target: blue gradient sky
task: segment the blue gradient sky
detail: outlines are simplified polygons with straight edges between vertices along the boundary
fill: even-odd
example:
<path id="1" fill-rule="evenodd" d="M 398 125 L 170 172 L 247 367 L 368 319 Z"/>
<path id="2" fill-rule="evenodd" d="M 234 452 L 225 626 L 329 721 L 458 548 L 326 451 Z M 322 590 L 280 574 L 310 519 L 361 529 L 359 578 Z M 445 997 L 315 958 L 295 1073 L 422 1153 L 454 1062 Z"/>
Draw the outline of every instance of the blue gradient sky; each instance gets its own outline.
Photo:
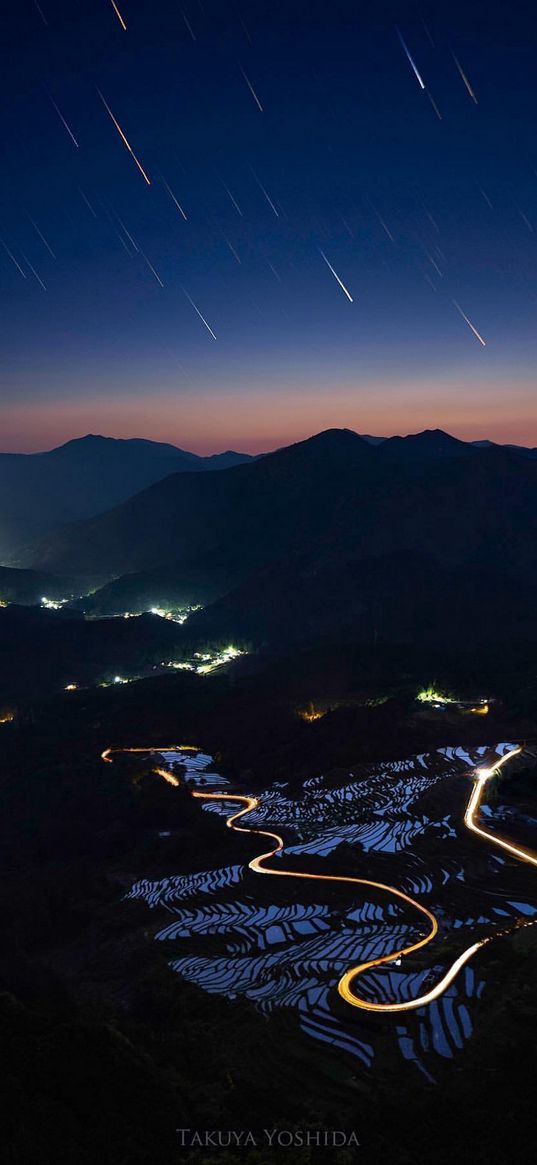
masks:
<path id="1" fill-rule="evenodd" d="M 24 0 L 9 17 L 0 132 L 4 181 L 0 195 L 0 235 L 18 265 L 0 247 L 0 294 L 2 302 L 1 448 L 19 450 L 42 449 L 88 431 L 169 440 L 205 453 L 228 446 L 260 451 L 335 424 L 383 434 L 439 425 L 461 436 L 537 443 L 537 137 L 537 18 L 527 5 L 511 3 L 301 3 L 117 0 L 128 29 L 124 32 L 108 0 L 39 0 L 45 24 L 33 0 Z M 96 93 L 100 88 L 151 180 L 146 185 Z M 404 54 L 397 25 L 442 116 L 440 121 Z M 351 304 L 319 254 L 321 248 L 353 297 Z M 484 348 L 455 308 L 454 298 L 487 342 Z M 79 144 L 76 148 L 47 95 L 55 100 Z M 474 103 L 453 61 L 454 52 L 477 97 Z M 217 338 L 211 336 L 184 293 L 192 297 Z M 161 179 L 167 181 L 188 217 L 183 219 Z M 240 69 L 245 71 L 263 107 L 260 112 Z M 27 215 L 32 217 L 56 256 L 51 255 Z M 222 183 L 226 183 L 243 213 L 239 214 Z"/>

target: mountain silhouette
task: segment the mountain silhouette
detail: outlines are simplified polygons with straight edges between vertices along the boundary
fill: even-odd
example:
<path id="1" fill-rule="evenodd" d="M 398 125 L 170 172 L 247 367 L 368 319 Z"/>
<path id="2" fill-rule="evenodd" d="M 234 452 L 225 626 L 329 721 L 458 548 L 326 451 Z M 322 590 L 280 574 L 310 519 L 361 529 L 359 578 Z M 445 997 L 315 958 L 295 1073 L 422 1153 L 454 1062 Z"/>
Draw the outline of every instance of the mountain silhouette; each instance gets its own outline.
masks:
<path id="1" fill-rule="evenodd" d="M 208 457 L 200 457 L 171 445 L 140 439 L 124 440 L 87 434 L 48 452 L 32 454 L 0 454 L 0 561 L 6 562 L 18 548 L 67 522 L 90 517 L 115 505 L 152 483 L 176 471 L 205 471 L 223 468 L 249 460 L 248 455 L 229 452 Z"/>

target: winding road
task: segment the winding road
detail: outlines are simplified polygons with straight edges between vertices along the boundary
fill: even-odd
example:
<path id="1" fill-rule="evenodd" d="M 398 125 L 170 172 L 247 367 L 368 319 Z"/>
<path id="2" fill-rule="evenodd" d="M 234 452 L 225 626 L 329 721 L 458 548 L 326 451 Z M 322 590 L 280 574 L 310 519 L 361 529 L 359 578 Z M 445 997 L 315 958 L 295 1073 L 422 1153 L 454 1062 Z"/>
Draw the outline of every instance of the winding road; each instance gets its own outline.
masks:
<path id="1" fill-rule="evenodd" d="M 249 869 L 259 874 L 367 886 L 388 894 L 410 905 L 426 919 L 428 926 L 426 933 L 414 943 L 353 967 L 344 974 L 338 984 L 339 995 L 351 1006 L 378 1013 L 396 1013 L 423 1007 L 438 998 L 453 981 L 461 969 L 477 951 L 501 935 L 506 935 L 521 926 L 536 924 L 522 920 L 496 934 L 480 939 L 467 948 L 453 963 L 439 981 L 429 990 L 410 1000 L 397 1003 L 373 1003 L 359 996 L 353 988 L 359 976 L 370 969 L 391 963 L 428 945 L 438 933 L 438 923 L 434 915 L 427 907 L 395 887 L 371 880 L 350 876 L 312 873 L 268 867 L 263 864 L 284 850 L 283 838 L 274 832 L 236 824 L 245 816 L 260 806 L 260 801 L 256 796 L 233 794 L 227 792 L 215 793 L 195 790 L 190 794 L 195 798 L 238 803 L 243 807 L 227 819 L 226 825 L 235 831 L 269 838 L 274 844 L 267 851 L 249 861 Z M 476 821 L 487 782 L 514 756 L 522 751 L 520 746 L 508 752 L 488 768 L 479 767 L 474 772 L 472 790 L 464 815 L 464 823 L 468 829 L 521 860 L 537 867 L 537 855 L 486 831 Z M 193 751 L 193 746 L 181 745 L 166 749 L 146 748 L 105 749 L 101 756 L 103 761 L 110 763 L 114 752 L 140 753 Z M 179 785 L 178 779 L 166 769 L 156 768 L 155 772 L 174 785 Z"/>

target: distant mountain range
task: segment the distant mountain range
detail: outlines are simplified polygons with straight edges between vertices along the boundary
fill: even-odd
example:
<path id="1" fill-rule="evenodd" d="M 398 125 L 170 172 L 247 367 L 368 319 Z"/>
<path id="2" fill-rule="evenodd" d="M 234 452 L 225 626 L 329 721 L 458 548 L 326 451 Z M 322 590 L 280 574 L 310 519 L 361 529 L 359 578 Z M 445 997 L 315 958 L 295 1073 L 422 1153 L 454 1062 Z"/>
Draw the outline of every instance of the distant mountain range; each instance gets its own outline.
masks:
<path id="1" fill-rule="evenodd" d="M 94 611 L 135 610 L 173 602 L 205 603 L 205 609 L 192 615 L 184 629 L 199 641 L 232 637 L 267 644 L 334 634 L 367 638 L 435 638 L 523 634 L 536 622 L 537 534 L 537 459 L 527 450 L 462 442 L 439 430 L 373 442 L 346 429 L 328 431 L 258 459 L 213 473 L 174 473 L 99 516 L 57 530 L 19 556 L 18 565 L 78 577 L 108 576 L 111 582 L 80 605 Z"/>
<path id="2" fill-rule="evenodd" d="M 21 547 L 67 522 L 88 518 L 107 510 L 149 485 L 175 472 L 216 470 L 252 460 L 248 455 L 230 451 L 208 457 L 202 457 L 170 445 L 139 439 L 125 440 L 89 435 L 71 441 L 49 452 L 30 454 L 0 453 L 0 561 L 5 563 Z"/>

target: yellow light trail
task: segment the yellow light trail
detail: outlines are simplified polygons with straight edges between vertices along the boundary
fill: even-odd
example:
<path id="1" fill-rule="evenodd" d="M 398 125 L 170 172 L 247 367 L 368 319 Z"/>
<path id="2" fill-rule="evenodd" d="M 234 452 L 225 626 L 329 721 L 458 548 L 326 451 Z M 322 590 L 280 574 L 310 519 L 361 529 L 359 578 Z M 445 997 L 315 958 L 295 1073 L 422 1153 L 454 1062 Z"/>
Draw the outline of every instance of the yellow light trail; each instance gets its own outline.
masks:
<path id="1" fill-rule="evenodd" d="M 143 747 L 132 747 L 106 748 L 101 754 L 101 759 L 107 763 L 112 763 L 112 754 L 119 753 L 139 754 L 155 752 L 157 753 L 172 752 L 200 752 L 199 746 L 189 745 L 176 745 L 160 747 L 152 745 Z"/>
<path id="2" fill-rule="evenodd" d="M 160 776 L 168 783 L 173 786 L 178 787 L 180 783 L 179 779 L 176 777 L 168 770 L 158 767 L 153 770 L 155 774 Z"/>
<path id="3" fill-rule="evenodd" d="M 429 928 L 425 935 L 412 944 L 353 967 L 343 975 L 338 984 L 338 991 L 342 998 L 352 1006 L 376 1013 L 396 1013 L 420 1008 L 436 1000 L 455 979 L 461 969 L 479 950 L 501 934 L 508 934 L 519 925 L 534 925 L 528 922 L 516 923 L 507 931 L 502 931 L 475 942 L 462 952 L 436 984 L 427 991 L 411 1000 L 390 1004 L 369 1002 L 356 994 L 352 987 L 359 975 L 373 968 L 391 963 L 428 945 L 438 933 L 438 923 L 433 913 L 424 905 L 395 887 L 368 879 L 342 875 L 317 874 L 300 871 L 268 868 L 263 864 L 284 850 L 284 839 L 272 831 L 236 825 L 237 821 L 260 806 L 260 800 L 252 795 L 233 794 L 225 792 L 215 793 L 194 790 L 191 794 L 196 799 L 237 802 L 243 807 L 226 819 L 226 826 L 236 831 L 269 838 L 274 843 L 270 849 L 249 861 L 249 868 L 255 873 L 276 876 L 368 886 L 394 896 L 418 911 L 428 920 Z M 486 783 L 514 756 L 522 751 L 520 745 L 506 753 L 489 768 L 475 770 L 473 787 L 464 815 L 464 823 L 467 828 L 520 859 L 537 867 L 537 855 L 488 832 L 476 823 L 475 819 L 479 809 Z M 101 755 L 102 760 L 111 763 L 111 752 L 139 753 L 173 751 L 196 751 L 192 746 L 180 745 L 170 749 L 142 748 L 105 749 Z M 156 772 L 172 784 L 179 783 L 171 773 L 157 767 Z"/>
<path id="4" fill-rule="evenodd" d="M 521 748 L 517 748 L 506 755 L 490 769 L 477 769 L 474 787 L 464 817 L 465 824 L 469 830 L 481 836 L 499 846 L 514 856 L 537 867 L 537 855 L 521 847 L 515 845 L 490 833 L 481 826 L 476 824 L 475 817 L 479 810 L 486 782 L 499 770 L 504 763 L 514 755 L 521 752 Z"/>
<path id="5" fill-rule="evenodd" d="M 471 330 L 483 347 L 486 347 L 486 342 L 463 311 L 459 304 L 453 299 L 452 301 L 454 305 Z"/>
<path id="6" fill-rule="evenodd" d="M 151 185 L 151 181 L 145 171 L 133 150 L 127 138 L 105 99 L 100 90 L 97 87 L 97 92 L 115 127 L 143 177 L 147 185 Z"/>

